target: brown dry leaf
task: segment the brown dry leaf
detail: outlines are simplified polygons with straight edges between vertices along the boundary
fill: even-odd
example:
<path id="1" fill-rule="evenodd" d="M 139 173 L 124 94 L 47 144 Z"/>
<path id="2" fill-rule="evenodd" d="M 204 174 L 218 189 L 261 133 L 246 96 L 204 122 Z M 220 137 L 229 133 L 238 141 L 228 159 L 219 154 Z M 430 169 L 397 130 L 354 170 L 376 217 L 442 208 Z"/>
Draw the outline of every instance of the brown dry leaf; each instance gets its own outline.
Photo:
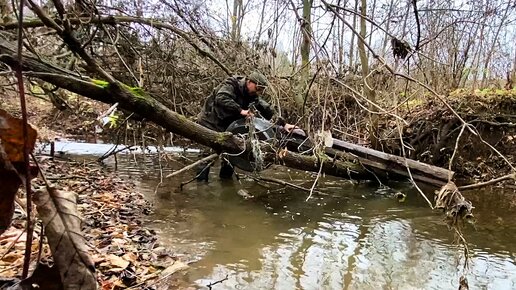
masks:
<path id="1" fill-rule="evenodd" d="M 137 259 L 137 255 L 135 253 L 129 252 L 131 253 L 127 253 L 123 255 L 123 258 L 128 261 L 133 262 L 131 263 L 136 264 Z"/>
<path id="2" fill-rule="evenodd" d="M 121 257 L 111 254 L 107 257 L 107 258 L 112 266 L 116 266 L 116 267 L 124 269 L 128 267 L 130 263 L 130 262 Z"/>
<path id="3" fill-rule="evenodd" d="M 11 162 L 24 162 L 24 156 L 23 152 L 24 148 L 23 127 L 23 122 L 21 119 L 15 118 L 8 113 L 4 110 L 0 109 L 0 139 L 5 150 Z M 28 129 L 28 144 L 30 153 L 34 149 L 37 133 L 29 124 Z"/>
<path id="4" fill-rule="evenodd" d="M 111 290 L 115 288 L 113 281 L 103 281 L 101 287 L 102 290 Z"/>
<path id="5" fill-rule="evenodd" d="M 76 193 L 65 191 L 60 191 L 51 186 L 38 190 L 34 194 L 34 201 L 37 206 L 37 211 L 45 226 L 45 230 L 55 263 L 58 267 L 63 285 L 65 289 L 69 289 L 88 290 L 97 288 L 94 263 L 88 252 L 88 248 L 86 244 L 85 239 L 81 232 L 81 219 L 77 214 Z"/>
<path id="6" fill-rule="evenodd" d="M 286 148 L 281 149 L 278 153 L 278 157 L 281 159 L 283 159 L 286 155 L 287 157 L 288 151 L 288 149 Z"/>
<path id="7" fill-rule="evenodd" d="M 14 211 L 14 202 L 15 196 L 22 182 L 16 170 L 11 163 L 0 142 L 0 211 L 0 235 L 4 232 L 9 228 Z"/>

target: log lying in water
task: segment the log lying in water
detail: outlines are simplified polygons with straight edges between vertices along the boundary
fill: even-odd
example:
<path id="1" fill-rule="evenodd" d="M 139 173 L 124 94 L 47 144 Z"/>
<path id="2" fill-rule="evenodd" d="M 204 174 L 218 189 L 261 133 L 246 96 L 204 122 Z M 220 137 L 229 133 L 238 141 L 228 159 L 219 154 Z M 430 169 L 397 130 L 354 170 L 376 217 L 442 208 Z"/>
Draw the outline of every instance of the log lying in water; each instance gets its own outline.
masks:
<path id="1" fill-rule="evenodd" d="M 454 172 L 446 169 L 410 159 L 390 154 L 348 142 L 333 138 L 333 147 L 324 149 L 327 155 L 344 158 L 349 160 L 354 159 L 358 162 L 374 172 L 379 177 L 385 179 L 391 179 L 410 178 L 411 174 L 414 180 L 438 186 L 442 186 L 448 183 L 448 178 L 454 177 Z M 302 130 L 294 130 L 292 137 L 299 140 L 306 136 Z"/>

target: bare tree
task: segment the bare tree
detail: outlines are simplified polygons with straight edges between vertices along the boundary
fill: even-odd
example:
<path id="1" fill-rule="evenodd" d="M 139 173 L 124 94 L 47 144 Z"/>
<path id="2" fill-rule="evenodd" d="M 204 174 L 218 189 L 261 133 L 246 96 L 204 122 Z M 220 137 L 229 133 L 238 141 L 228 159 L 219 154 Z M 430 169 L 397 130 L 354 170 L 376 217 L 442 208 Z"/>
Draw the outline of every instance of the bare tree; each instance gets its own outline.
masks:
<path id="1" fill-rule="evenodd" d="M 501 17 L 499 26 L 497 28 L 493 38 L 492 43 L 486 55 L 486 58 L 484 62 L 483 72 L 481 84 L 481 87 L 485 87 L 487 79 L 489 66 L 496 47 L 499 40 L 498 38 L 507 19 L 512 3 L 512 1 L 507 1 L 507 4 L 502 17 Z"/>

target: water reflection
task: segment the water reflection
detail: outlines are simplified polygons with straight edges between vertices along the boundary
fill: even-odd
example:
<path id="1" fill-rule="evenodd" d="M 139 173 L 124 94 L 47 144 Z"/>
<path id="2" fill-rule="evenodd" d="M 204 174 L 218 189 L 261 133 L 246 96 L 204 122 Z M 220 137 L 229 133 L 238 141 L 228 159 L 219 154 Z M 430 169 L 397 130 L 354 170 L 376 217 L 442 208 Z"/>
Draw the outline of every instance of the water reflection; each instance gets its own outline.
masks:
<path id="1" fill-rule="evenodd" d="M 356 186 L 346 181 L 325 177 L 321 186 L 333 196 L 314 197 L 305 203 L 307 193 L 288 189 L 272 195 L 265 195 L 268 189 L 249 181 L 222 183 L 216 176 L 217 170 L 212 170 L 212 183 L 189 184 L 182 192 L 177 190 L 178 184 L 189 176 L 164 181 L 156 196 L 153 192 L 160 181 L 155 169 L 157 162 L 150 160 L 145 163 L 146 178 L 142 179 L 140 185 L 156 203 L 156 212 L 150 219 L 150 224 L 159 231 L 162 241 L 187 261 L 193 261 L 191 269 L 184 278 L 184 287 L 205 288 L 210 283 L 228 277 L 226 281 L 217 285 L 212 289 L 457 289 L 459 277 L 463 271 L 462 248 L 453 245 L 453 234 L 447 230 L 440 213 L 431 211 L 415 191 L 407 187 L 401 188 L 409 196 L 404 204 L 387 195 L 379 195 L 371 185 L 365 184 Z M 513 221 L 516 216 L 510 204 L 497 202 L 501 196 L 486 192 L 474 194 L 475 214 L 478 220 L 475 230 L 470 226 L 466 233 L 472 255 L 467 273 L 470 289 L 516 289 L 516 237 L 512 234 L 516 228 Z M 309 175 L 280 169 L 268 173 L 277 178 L 288 179 L 295 184 L 311 180 Z M 129 159 L 131 166 L 119 166 L 122 173 L 136 177 L 143 172 Z M 235 193 L 241 187 L 260 197 L 254 200 L 244 200 Z M 182 164 L 159 165 L 167 172 Z"/>

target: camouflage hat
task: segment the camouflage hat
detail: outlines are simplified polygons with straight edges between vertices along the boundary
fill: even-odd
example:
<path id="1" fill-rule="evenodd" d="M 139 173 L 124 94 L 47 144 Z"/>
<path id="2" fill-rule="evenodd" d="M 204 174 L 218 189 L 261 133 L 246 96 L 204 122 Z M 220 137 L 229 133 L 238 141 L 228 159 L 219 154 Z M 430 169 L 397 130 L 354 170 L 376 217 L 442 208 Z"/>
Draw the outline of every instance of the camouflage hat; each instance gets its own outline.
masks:
<path id="1" fill-rule="evenodd" d="M 249 80 L 257 84 L 257 85 L 267 87 L 269 84 L 267 79 L 264 75 L 259 72 L 255 71 L 254 71 L 246 78 Z"/>

